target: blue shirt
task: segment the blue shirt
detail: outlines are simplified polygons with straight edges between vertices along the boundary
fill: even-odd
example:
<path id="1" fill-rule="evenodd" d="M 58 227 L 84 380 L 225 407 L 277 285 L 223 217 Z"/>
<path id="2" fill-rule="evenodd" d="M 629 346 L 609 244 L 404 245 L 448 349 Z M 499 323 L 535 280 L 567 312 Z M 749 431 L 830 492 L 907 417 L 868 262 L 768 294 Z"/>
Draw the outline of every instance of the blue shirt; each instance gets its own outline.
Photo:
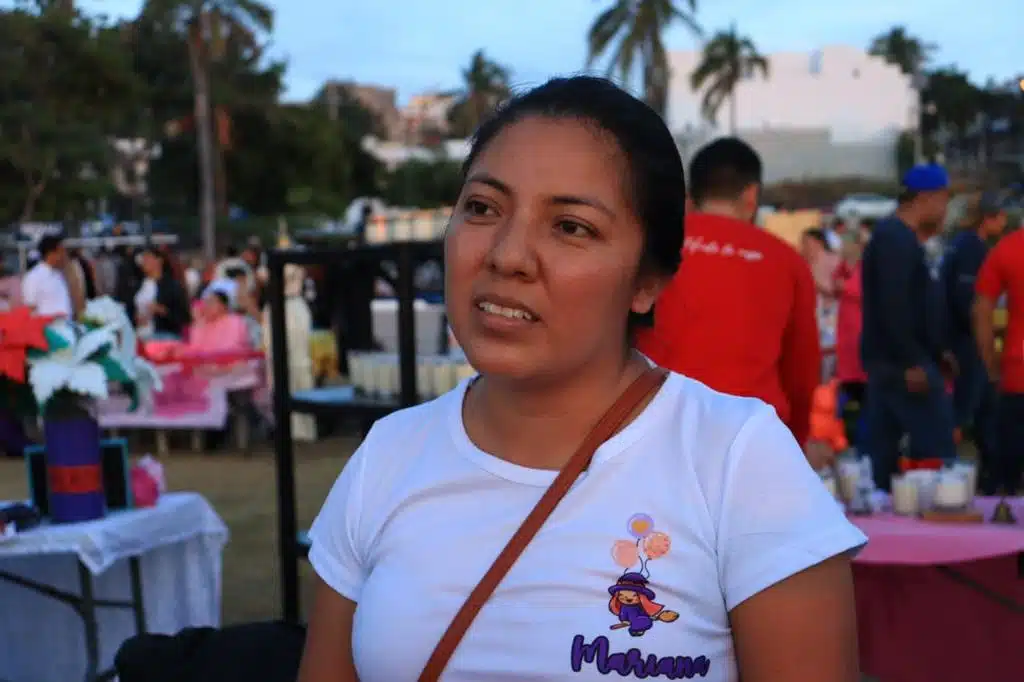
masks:
<path id="1" fill-rule="evenodd" d="M 885 370 L 901 372 L 911 367 L 924 365 L 939 360 L 945 347 L 944 323 L 941 310 L 944 297 L 938 282 L 933 278 L 924 249 L 914 231 L 897 217 L 893 216 L 878 222 L 865 249 L 862 265 L 863 291 L 863 326 L 861 340 L 861 356 L 865 368 L 869 373 Z"/>

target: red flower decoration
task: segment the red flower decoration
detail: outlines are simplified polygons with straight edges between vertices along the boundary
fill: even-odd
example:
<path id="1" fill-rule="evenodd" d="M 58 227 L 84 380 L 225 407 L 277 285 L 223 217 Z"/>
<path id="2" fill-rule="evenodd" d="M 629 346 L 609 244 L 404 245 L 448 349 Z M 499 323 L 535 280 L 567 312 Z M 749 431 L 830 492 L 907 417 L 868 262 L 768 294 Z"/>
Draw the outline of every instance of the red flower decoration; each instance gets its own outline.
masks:
<path id="1" fill-rule="evenodd" d="M 54 316 L 35 316 L 28 306 L 20 306 L 8 311 L 0 313 L 0 377 L 6 376 L 20 383 L 24 383 L 26 379 L 26 371 L 27 349 L 32 348 L 47 350 L 48 346 L 45 336 L 45 327 L 54 320 Z"/>

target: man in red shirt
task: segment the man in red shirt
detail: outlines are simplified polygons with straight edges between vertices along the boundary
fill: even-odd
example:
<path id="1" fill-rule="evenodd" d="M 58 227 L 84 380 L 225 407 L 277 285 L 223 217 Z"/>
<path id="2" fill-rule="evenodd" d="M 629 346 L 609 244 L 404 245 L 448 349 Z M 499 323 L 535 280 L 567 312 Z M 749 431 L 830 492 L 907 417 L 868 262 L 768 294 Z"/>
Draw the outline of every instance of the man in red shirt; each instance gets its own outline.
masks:
<path id="1" fill-rule="evenodd" d="M 992 465 L 990 489 L 982 491 L 991 494 L 1001 488 L 1005 495 L 1014 495 L 1019 488 L 1024 461 L 1024 230 L 1019 230 L 1001 239 L 988 254 L 976 279 L 973 321 L 979 352 L 992 380 L 998 381 L 1000 394 L 996 411 L 996 460 Z M 997 359 L 994 342 L 994 313 L 998 300 L 1004 293 L 1007 297 L 1008 323 L 1001 357 Z"/>
<path id="2" fill-rule="evenodd" d="M 808 439 L 812 394 L 822 378 L 815 288 L 809 267 L 796 249 L 754 224 L 762 183 L 762 164 L 755 150 L 737 138 L 720 138 L 699 151 L 690 164 L 689 183 L 692 210 L 687 211 L 682 265 L 655 305 L 655 326 L 638 333 L 638 348 L 660 365 L 698 380 L 721 392 L 761 399 L 772 405 L 803 447 Z"/>

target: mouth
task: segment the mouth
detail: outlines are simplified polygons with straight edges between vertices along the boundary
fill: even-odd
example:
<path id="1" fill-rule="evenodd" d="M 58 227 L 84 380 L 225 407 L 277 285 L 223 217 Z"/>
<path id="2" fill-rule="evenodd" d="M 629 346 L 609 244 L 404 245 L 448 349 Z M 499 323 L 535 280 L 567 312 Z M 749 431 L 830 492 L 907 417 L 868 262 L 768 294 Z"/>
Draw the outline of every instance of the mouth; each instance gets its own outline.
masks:
<path id="1" fill-rule="evenodd" d="M 508 299 L 501 299 L 493 297 L 481 297 L 475 301 L 476 308 L 484 313 L 512 321 L 535 322 L 539 319 L 534 312 L 521 303 Z"/>

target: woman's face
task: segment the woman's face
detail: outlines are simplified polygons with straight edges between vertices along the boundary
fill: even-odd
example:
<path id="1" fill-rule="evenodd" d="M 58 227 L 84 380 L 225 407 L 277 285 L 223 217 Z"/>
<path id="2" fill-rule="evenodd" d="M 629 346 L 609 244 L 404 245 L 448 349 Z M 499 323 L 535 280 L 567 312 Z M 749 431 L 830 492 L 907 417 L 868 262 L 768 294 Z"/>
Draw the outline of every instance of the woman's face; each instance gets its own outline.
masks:
<path id="1" fill-rule="evenodd" d="M 627 196 L 627 166 L 616 144 L 593 127 L 576 122 L 533 117 L 507 127 L 490 142 L 470 168 L 446 235 L 446 299 L 450 323 L 471 364 L 481 373 L 521 379 L 551 377 L 582 369 L 594 361 L 623 355 L 628 312 L 648 312 L 662 283 L 655 278 L 637 276 L 644 235 Z"/>
<path id="2" fill-rule="evenodd" d="M 208 320 L 213 320 L 222 316 L 228 312 L 227 306 L 219 295 L 211 293 L 204 297 L 204 312 Z"/>

